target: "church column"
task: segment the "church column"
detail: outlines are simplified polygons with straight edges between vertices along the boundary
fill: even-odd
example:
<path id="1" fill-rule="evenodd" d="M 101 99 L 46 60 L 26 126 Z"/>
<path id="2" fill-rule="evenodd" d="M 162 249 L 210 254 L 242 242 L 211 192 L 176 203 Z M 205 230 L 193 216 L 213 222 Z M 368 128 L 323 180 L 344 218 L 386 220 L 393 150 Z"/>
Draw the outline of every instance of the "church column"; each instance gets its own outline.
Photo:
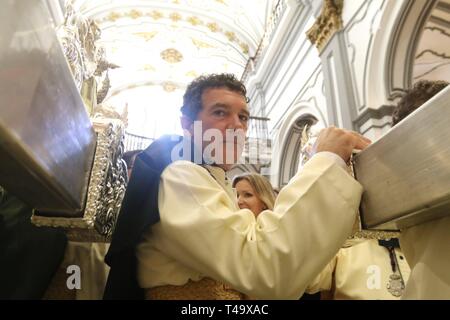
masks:
<path id="1" fill-rule="evenodd" d="M 341 30 L 343 25 L 341 16 L 344 0 L 324 0 L 322 10 L 313 26 L 307 31 L 307 35 L 310 40 L 318 49 L 322 64 L 328 113 L 328 124 L 347 129 L 354 129 L 353 121 L 356 117 L 356 109 L 347 53 L 345 49 L 344 35 Z"/>

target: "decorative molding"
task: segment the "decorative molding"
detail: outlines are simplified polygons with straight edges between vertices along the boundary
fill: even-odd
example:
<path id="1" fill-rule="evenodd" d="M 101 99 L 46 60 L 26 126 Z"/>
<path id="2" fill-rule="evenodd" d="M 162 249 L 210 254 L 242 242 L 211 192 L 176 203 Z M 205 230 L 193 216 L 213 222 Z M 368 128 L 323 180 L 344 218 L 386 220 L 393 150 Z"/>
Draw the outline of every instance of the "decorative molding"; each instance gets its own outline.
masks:
<path id="1" fill-rule="evenodd" d="M 370 67 L 369 61 L 370 57 L 369 51 L 372 50 L 375 38 L 374 23 L 377 17 L 382 14 L 386 4 L 385 0 L 381 1 L 367 1 L 357 10 L 355 14 L 350 20 L 343 33 L 345 38 L 346 52 L 348 58 L 350 77 L 350 81 L 354 94 L 355 110 L 362 111 L 367 105 L 367 97 L 365 85 L 365 78 Z M 360 35 L 361 32 L 367 32 L 367 37 L 361 38 Z"/>
<path id="2" fill-rule="evenodd" d="M 358 100 L 353 83 L 354 79 L 346 45 L 344 32 L 341 32 L 333 37 L 324 50 L 321 55 L 326 100 L 326 104 L 328 120 L 328 125 L 333 125 L 350 130 L 354 130 L 353 120 L 358 116 L 357 107 Z"/>
<path id="3" fill-rule="evenodd" d="M 181 62 L 183 59 L 183 55 L 176 49 L 172 48 L 168 48 L 161 52 L 160 55 L 162 59 L 171 64 L 173 64 Z"/>
<path id="4" fill-rule="evenodd" d="M 387 70 L 387 98 L 392 101 L 399 96 L 403 90 L 412 86 L 414 61 L 422 33 L 431 14 L 438 0 L 431 0 L 426 2 L 416 1 L 407 1 L 396 26 L 392 33 L 388 50 L 388 62 L 386 66 Z"/>
<path id="5" fill-rule="evenodd" d="M 450 56 L 445 54 L 446 53 L 439 53 L 431 49 L 426 49 L 419 53 L 416 57 L 416 59 L 418 59 L 427 53 L 429 53 L 433 56 L 438 57 L 436 58 L 446 59 L 450 59 Z"/>
<path id="6" fill-rule="evenodd" d="M 272 38 L 287 7 L 285 1 L 279 0 L 274 9 L 271 15 L 267 24 L 260 42 L 254 55 L 255 56 L 249 57 L 240 80 L 245 83 L 248 79 L 251 72 L 254 72 L 257 66 L 262 58 L 263 53 L 270 42 Z"/>
<path id="7" fill-rule="evenodd" d="M 321 13 L 313 25 L 306 33 L 307 36 L 312 43 L 316 46 L 320 53 L 321 53 L 334 34 L 341 30 L 343 26 L 342 15 L 342 11 L 344 3 L 344 0 L 325 0 L 322 9 Z"/>
<path id="8" fill-rule="evenodd" d="M 173 92 L 178 89 L 180 89 L 178 85 L 170 81 L 167 81 L 162 84 L 162 86 L 164 91 L 169 92 Z"/>
<path id="9" fill-rule="evenodd" d="M 445 28 L 449 29 L 450 27 L 450 22 L 437 16 L 431 16 L 430 18 L 430 22 L 432 22 Z"/>
<path id="10" fill-rule="evenodd" d="M 297 173 L 300 161 L 300 151 L 302 147 L 302 136 L 303 130 L 306 125 L 311 126 L 318 122 L 317 118 L 313 115 L 309 113 L 305 113 L 297 118 L 292 124 L 286 139 L 283 147 L 281 151 L 280 163 L 279 180 L 279 187 L 285 186 L 296 173 Z"/>
<path id="11" fill-rule="evenodd" d="M 436 26 L 433 17 L 436 16 L 445 17 L 449 16 L 450 10 L 450 4 L 447 4 L 447 8 L 439 6 L 444 2 L 438 2 L 432 11 L 422 33 L 416 52 L 413 70 L 413 83 L 421 79 L 435 80 L 440 79 L 445 80 L 449 80 L 450 60 L 450 51 L 448 45 L 450 37 L 450 23 L 445 27 L 442 23 L 440 26 Z"/>
<path id="12" fill-rule="evenodd" d="M 267 115 L 271 114 L 275 109 L 279 109 L 280 101 L 284 100 L 283 105 L 290 105 L 294 98 L 292 95 L 287 100 L 285 93 L 292 83 L 296 83 L 297 87 L 301 87 L 305 80 L 305 76 L 313 74 L 320 63 L 320 60 L 316 53 L 314 48 L 304 33 L 306 23 L 310 16 L 310 12 L 306 11 L 301 5 L 291 10 L 286 10 L 284 21 L 279 27 L 279 32 L 273 40 L 274 45 L 267 48 L 261 57 L 260 63 L 254 73 L 255 77 L 251 80 L 257 82 L 261 82 L 265 88 L 269 89 L 266 96 L 267 108 Z M 317 63 L 311 63 L 316 59 Z M 305 65 L 305 61 L 310 62 Z"/>
<path id="13" fill-rule="evenodd" d="M 306 106 L 310 106 L 312 110 L 316 111 L 313 114 L 321 121 L 325 124 L 327 124 L 327 118 L 320 106 L 326 104 L 326 101 L 323 100 L 323 104 L 316 100 L 320 97 L 314 92 L 309 93 L 310 89 L 312 92 L 318 86 L 323 86 L 324 84 L 323 73 L 321 64 L 319 64 L 315 70 L 311 73 L 309 77 L 305 82 L 302 88 L 298 92 L 292 103 L 290 103 L 288 107 L 284 109 L 280 112 L 278 117 L 272 116 L 273 122 L 272 129 L 279 128 L 286 119 L 290 116 L 292 111 L 295 107 L 303 105 Z M 268 110 L 266 110 L 266 114 L 269 115 L 276 114 L 275 104 Z M 303 65 L 298 65 L 296 71 Z M 271 135 L 274 133 L 272 131 L 268 133 Z M 325 99 L 325 94 L 323 94 L 323 98 Z M 321 93 L 323 93 L 323 89 L 322 87 Z"/>
<path id="14" fill-rule="evenodd" d="M 428 75 L 441 68 L 442 67 L 446 66 L 450 64 L 450 62 L 445 62 L 441 63 L 428 70 L 425 72 L 414 77 L 413 80 L 419 80 L 419 79 Z"/>
<path id="15" fill-rule="evenodd" d="M 438 27 L 433 27 L 427 26 L 429 27 L 425 27 L 424 30 L 436 31 L 440 32 L 441 34 L 445 36 L 450 37 L 450 33 L 449 33 L 445 30 Z"/>
<path id="16" fill-rule="evenodd" d="M 385 117 L 386 116 L 391 116 L 395 108 L 395 106 L 391 105 L 383 105 L 376 109 L 371 108 L 367 108 L 355 119 L 353 123 L 358 129 L 359 130 L 365 123 L 371 119 L 381 119 Z"/>

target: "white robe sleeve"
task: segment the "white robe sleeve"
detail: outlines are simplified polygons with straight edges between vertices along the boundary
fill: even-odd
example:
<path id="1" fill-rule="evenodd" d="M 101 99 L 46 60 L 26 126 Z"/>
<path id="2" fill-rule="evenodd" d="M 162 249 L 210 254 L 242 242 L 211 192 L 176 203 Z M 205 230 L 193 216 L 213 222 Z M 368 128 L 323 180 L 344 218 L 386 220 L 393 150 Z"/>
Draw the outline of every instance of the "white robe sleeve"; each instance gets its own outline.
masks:
<path id="1" fill-rule="evenodd" d="M 148 232 L 143 241 L 154 241 L 152 246 L 188 267 L 206 276 L 225 283 L 250 296 L 261 299 L 298 299 L 303 293 L 308 284 L 312 281 L 333 257 L 351 232 L 359 205 L 362 189 L 361 185 L 333 161 L 326 157 L 317 156 L 310 160 L 304 167 L 279 194 L 273 211 L 265 210 L 256 219 L 249 209 L 237 210 L 235 203 L 206 170 L 199 166 L 185 161 L 178 161 L 169 166 L 162 174 L 159 194 L 160 222 Z M 138 259 L 145 259 L 145 250 L 139 250 Z"/>
<path id="2" fill-rule="evenodd" d="M 450 300 L 450 216 L 448 216 L 411 227 L 402 231 L 400 238 L 400 246 L 411 268 L 411 273 L 404 293 L 401 299 L 410 300 Z"/>
<path id="3" fill-rule="evenodd" d="M 305 290 L 306 293 L 311 294 L 315 294 L 322 291 L 331 291 L 333 287 L 333 281 L 334 281 L 333 277 L 335 269 L 339 254 L 342 251 L 340 250 L 336 256 L 332 259 L 320 273 L 307 287 Z"/>

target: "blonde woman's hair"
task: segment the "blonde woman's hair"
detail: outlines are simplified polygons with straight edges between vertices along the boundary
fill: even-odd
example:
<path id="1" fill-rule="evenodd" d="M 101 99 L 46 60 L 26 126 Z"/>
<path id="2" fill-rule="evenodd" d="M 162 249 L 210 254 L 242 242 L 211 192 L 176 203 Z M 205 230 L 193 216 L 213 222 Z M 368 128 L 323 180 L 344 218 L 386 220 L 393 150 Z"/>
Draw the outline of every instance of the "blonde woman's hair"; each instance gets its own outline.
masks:
<path id="1" fill-rule="evenodd" d="M 269 210 L 273 210 L 275 201 L 276 195 L 273 188 L 268 179 L 261 175 L 256 173 L 245 173 L 234 177 L 232 185 L 234 189 L 236 185 L 239 181 L 246 180 L 251 185 L 255 192 L 257 197 L 262 201 Z"/>

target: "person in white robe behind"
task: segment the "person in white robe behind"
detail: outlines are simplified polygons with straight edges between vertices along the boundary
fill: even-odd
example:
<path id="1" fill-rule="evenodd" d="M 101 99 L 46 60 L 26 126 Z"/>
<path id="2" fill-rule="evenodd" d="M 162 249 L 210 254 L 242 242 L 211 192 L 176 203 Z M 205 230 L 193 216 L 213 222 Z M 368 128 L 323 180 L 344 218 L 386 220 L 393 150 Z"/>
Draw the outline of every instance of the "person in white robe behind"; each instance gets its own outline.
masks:
<path id="1" fill-rule="evenodd" d="M 434 220 L 409 228 L 401 230 L 400 245 L 411 268 L 411 273 L 403 299 L 435 299 L 450 300 L 450 216 Z M 393 113 L 393 125 L 397 124 L 435 95 L 448 86 L 448 82 L 444 81 L 434 81 L 420 80 L 402 97 Z M 423 125 L 432 125 L 424 123 Z"/>

